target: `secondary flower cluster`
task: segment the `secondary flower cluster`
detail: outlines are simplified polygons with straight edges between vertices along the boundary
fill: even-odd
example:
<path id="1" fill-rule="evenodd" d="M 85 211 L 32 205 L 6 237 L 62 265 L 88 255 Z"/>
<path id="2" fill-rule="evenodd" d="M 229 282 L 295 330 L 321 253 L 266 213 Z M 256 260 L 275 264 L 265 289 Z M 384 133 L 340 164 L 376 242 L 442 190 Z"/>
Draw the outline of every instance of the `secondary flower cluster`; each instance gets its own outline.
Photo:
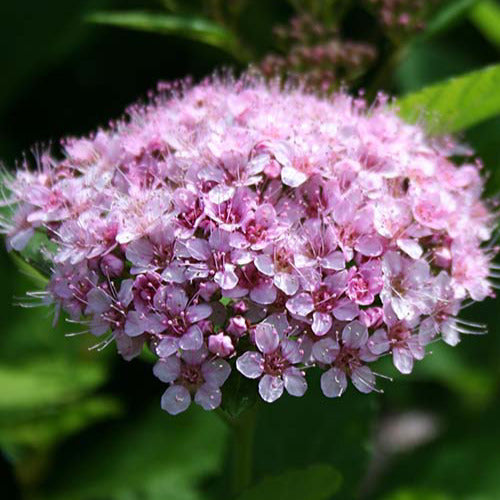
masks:
<path id="1" fill-rule="evenodd" d="M 390 354 L 398 371 L 410 374 L 415 360 L 424 358 L 426 345 L 439 338 L 454 346 L 462 333 L 480 333 L 482 327 L 456 317 L 465 300 L 479 301 L 493 294 L 489 278 L 493 249 L 487 246 L 495 220 L 481 197 L 483 187 L 478 164 L 472 161 L 465 150 L 449 140 L 428 139 L 421 128 L 402 122 L 382 99 L 368 110 L 364 101 L 344 94 L 323 98 L 292 88 L 267 85 L 249 78 L 237 81 L 213 79 L 193 87 L 165 88 L 151 104 L 131 107 L 127 118 L 87 138 L 65 140 L 63 160 L 42 154 L 37 170 L 21 169 L 8 185 L 15 210 L 6 229 L 9 247 L 20 252 L 37 232 L 50 239 L 52 271 L 46 297 L 107 344 L 114 341 L 120 354 L 129 361 L 140 353 L 145 343 L 158 358 L 153 373 L 169 386 L 162 397 L 162 407 L 172 415 L 186 410 L 192 399 L 208 411 L 220 406 L 222 388 L 232 369 L 257 382 L 262 399 L 273 403 L 285 391 L 299 397 L 307 390 L 306 368 L 322 369 L 321 386 L 326 397 L 341 396 L 350 381 L 361 393 L 378 390 L 370 363 Z M 461 156 L 459 167 L 450 158 Z"/>
<path id="2" fill-rule="evenodd" d="M 315 88 L 324 91 L 332 90 L 336 86 L 360 76 L 374 60 L 377 54 L 374 46 L 370 44 L 341 38 L 337 28 L 327 26 L 305 13 L 292 18 L 287 26 L 278 26 L 273 30 L 281 50 L 282 54 L 273 53 L 266 55 L 259 64 L 259 68 L 263 75 L 269 78 L 293 74 L 301 76 L 301 81 L 306 84 L 308 88 Z"/>
<path id="3" fill-rule="evenodd" d="M 366 3 L 374 8 L 378 18 L 382 25 L 390 31 L 397 32 L 401 35 L 406 34 L 411 34 L 416 31 L 422 30 L 425 26 L 427 18 L 431 12 L 444 3 L 443 0 L 365 0 Z"/>

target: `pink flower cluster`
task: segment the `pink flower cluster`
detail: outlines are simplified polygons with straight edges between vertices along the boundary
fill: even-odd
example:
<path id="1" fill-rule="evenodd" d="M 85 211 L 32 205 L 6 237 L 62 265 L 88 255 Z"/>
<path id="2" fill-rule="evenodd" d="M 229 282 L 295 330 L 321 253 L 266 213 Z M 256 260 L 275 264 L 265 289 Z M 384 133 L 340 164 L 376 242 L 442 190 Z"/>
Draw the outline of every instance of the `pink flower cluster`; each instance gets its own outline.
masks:
<path id="1" fill-rule="evenodd" d="M 443 0 L 366 0 L 368 4 L 373 6 L 378 14 L 377 16 L 382 25 L 391 30 L 400 31 L 407 34 L 424 29 L 428 17 L 431 12 L 444 3 Z"/>
<path id="2" fill-rule="evenodd" d="M 53 270 L 47 290 L 49 299 L 96 336 L 105 336 L 104 345 L 114 341 L 120 354 L 129 361 L 140 353 L 145 343 L 158 358 L 152 372 L 168 386 L 162 398 L 162 407 L 172 415 L 186 410 L 192 399 L 208 411 L 220 406 L 221 390 L 232 369 L 257 382 L 260 395 L 268 403 L 276 400 L 285 392 L 300 397 L 307 391 L 306 368 L 322 369 L 321 386 L 326 397 L 340 397 L 350 382 L 362 393 L 378 390 L 370 363 L 390 354 L 398 371 L 410 374 L 415 361 L 423 358 L 428 344 L 439 338 L 454 346 L 462 333 L 480 333 L 483 327 L 456 317 L 463 305 L 493 295 L 490 271 L 495 248 L 488 246 L 495 218 L 481 197 L 483 185 L 478 166 L 454 141 L 429 139 L 420 127 L 404 123 L 383 99 L 368 109 L 364 101 L 341 93 L 325 99 L 292 87 L 284 89 L 247 78 L 242 80 L 210 80 L 196 86 L 164 91 L 150 104 L 131 107 L 127 118 L 88 138 L 65 140 L 63 160 L 42 154 L 37 170 L 21 169 L 8 185 L 15 211 L 6 229 L 9 247 L 20 252 L 37 232 L 49 238 Z M 459 167 L 451 159 L 462 156 Z"/>

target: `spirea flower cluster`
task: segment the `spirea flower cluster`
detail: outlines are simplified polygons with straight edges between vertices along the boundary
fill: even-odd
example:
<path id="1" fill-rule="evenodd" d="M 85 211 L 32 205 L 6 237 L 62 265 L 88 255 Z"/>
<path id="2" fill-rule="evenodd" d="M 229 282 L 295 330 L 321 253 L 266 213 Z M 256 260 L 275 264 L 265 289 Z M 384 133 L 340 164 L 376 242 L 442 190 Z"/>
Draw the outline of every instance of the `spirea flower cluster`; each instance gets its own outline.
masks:
<path id="1" fill-rule="evenodd" d="M 259 395 L 271 403 L 285 392 L 301 397 L 308 388 L 306 373 L 313 367 L 322 371 L 321 387 L 325 397 L 340 397 L 350 384 L 363 393 L 379 390 L 370 364 L 389 354 L 396 368 L 406 375 L 425 354 L 427 345 L 439 338 L 454 346 L 462 333 L 480 333 L 481 326 L 456 317 L 463 305 L 493 295 L 489 277 L 494 248 L 488 246 L 494 222 L 492 212 L 481 199 L 483 187 L 478 164 L 451 140 L 429 139 L 420 127 L 404 123 L 382 98 L 368 109 L 364 101 L 342 93 L 323 98 L 295 89 L 248 80 L 210 80 L 198 85 L 163 91 L 149 104 L 131 107 L 125 119 L 87 138 L 64 140 L 62 161 L 42 154 L 37 169 L 21 169 L 8 185 L 16 211 L 6 229 L 9 247 L 20 252 L 38 231 L 50 239 L 52 269 L 47 299 L 106 343 L 113 341 L 126 361 L 136 357 L 146 344 L 158 358 L 152 372 L 168 386 L 160 403 L 172 415 L 187 410 L 192 400 L 209 411 L 219 406 L 230 370 L 257 381 Z M 461 154 L 460 166 L 451 160 Z"/>
<path id="2" fill-rule="evenodd" d="M 300 75 L 302 82 L 309 88 L 321 89 L 327 91 L 345 82 L 360 76 L 374 60 L 377 54 L 375 47 L 370 44 L 341 38 L 337 28 L 327 26 L 318 20 L 307 14 L 303 13 L 291 19 L 287 26 L 278 26 L 273 30 L 282 54 L 271 53 L 265 56 L 259 64 L 259 68 L 262 74 L 270 78 L 289 74 Z"/>

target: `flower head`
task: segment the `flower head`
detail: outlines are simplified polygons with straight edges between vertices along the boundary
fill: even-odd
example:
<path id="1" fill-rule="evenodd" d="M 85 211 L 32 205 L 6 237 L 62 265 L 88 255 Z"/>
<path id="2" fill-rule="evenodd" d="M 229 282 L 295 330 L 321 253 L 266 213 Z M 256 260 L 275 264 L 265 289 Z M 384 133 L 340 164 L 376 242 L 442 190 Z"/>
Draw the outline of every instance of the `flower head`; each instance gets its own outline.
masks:
<path id="1" fill-rule="evenodd" d="M 462 334 L 483 332 L 483 326 L 457 317 L 465 300 L 481 300 L 492 295 L 499 268 L 492 263 L 493 250 L 485 246 L 494 228 L 494 215 L 481 197 L 482 183 L 477 163 L 465 156 L 460 167 L 453 164 L 450 140 L 430 139 L 419 126 L 406 124 L 382 100 L 367 110 L 363 100 L 339 93 L 325 99 L 291 86 L 281 88 L 246 77 L 238 81 L 213 79 L 158 97 L 148 105 L 131 107 L 127 119 L 90 137 L 64 141 L 64 157 L 59 160 L 44 154 L 37 170 L 23 169 L 9 182 L 10 198 L 16 207 L 11 221 L 1 223 L 9 248 L 20 252 L 37 232 L 49 239 L 52 270 L 46 298 L 98 336 L 107 334 L 104 344 L 114 341 L 120 354 L 129 361 L 146 346 L 159 358 L 153 373 L 169 386 L 162 398 L 162 408 L 173 414 L 186 410 L 192 399 L 208 411 L 223 402 L 223 385 L 234 367 L 236 375 L 258 380 L 258 392 L 264 401 L 273 402 L 285 392 L 300 397 L 307 391 L 306 373 L 314 367 L 323 371 L 320 384 L 326 397 L 341 396 L 350 381 L 362 393 L 378 390 L 370 362 L 390 353 L 399 372 L 410 373 L 416 360 L 424 358 L 427 344 L 440 338 L 454 346 Z"/>

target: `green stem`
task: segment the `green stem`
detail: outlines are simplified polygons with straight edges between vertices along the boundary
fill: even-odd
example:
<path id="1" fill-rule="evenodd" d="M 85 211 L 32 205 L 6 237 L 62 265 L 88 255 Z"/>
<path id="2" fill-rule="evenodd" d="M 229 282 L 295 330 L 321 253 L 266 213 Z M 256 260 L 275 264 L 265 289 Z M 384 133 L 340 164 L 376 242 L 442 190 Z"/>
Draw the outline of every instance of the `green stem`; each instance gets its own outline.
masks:
<path id="1" fill-rule="evenodd" d="M 232 463 L 233 467 L 232 478 L 232 490 L 235 498 L 250 486 L 252 478 L 253 461 L 254 439 L 256 419 L 256 406 L 254 406 L 232 421 L 233 438 Z"/>

